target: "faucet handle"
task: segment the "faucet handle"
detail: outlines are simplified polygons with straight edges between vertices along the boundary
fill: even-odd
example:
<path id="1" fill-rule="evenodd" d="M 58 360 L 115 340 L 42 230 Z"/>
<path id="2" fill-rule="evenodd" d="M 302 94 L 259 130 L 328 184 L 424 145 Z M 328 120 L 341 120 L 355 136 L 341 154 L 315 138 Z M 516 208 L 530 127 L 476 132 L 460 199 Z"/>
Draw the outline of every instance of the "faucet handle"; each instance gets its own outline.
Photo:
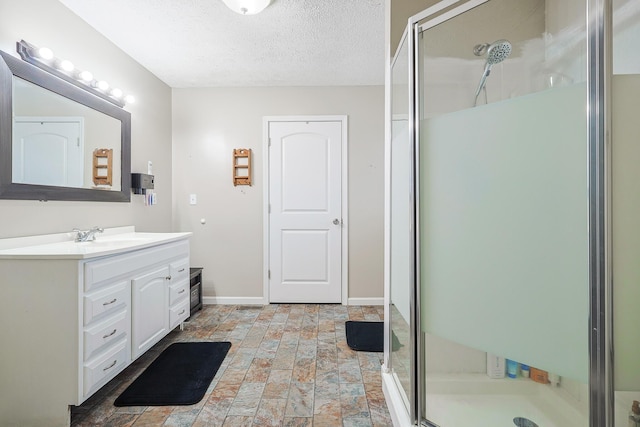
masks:
<path id="1" fill-rule="evenodd" d="M 84 231 L 74 227 L 73 232 L 77 233 L 76 234 L 75 241 L 78 242 L 82 241 L 86 238 L 87 234 L 88 233 Z"/>

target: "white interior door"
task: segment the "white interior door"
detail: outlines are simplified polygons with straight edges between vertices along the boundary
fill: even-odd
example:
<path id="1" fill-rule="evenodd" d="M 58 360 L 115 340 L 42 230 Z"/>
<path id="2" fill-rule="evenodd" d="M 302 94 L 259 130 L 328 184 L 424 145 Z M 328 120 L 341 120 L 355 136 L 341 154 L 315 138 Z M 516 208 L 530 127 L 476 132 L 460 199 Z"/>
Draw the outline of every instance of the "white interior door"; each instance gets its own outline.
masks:
<path id="1" fill-rule="evenodd" d="M 53 186 L 78 187 L 83 187 L 84 159 L 83 120 L 79 117 L 60 118 L 56 117 L 16 117 L 13 124 L 12 171 L 12 179 L 14 183 L 23 183 Z"/>
<path id="2" fill-rule="evenodd" d="M 269 161 L 269 273 L 269 301 L 287 303 L 340 303 L 342 298 L 342 149 L 343 121 L 269 121 L 268 133 L 270 142 Z"/>

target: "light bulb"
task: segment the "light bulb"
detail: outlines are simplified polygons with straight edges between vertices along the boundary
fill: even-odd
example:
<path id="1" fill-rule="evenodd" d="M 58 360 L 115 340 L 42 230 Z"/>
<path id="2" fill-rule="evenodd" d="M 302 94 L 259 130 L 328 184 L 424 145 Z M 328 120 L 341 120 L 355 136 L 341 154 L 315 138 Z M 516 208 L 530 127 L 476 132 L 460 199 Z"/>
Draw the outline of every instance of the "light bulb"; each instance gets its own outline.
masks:
<path id="1" fill-rule="evenodd" d="M 106 81 L 102 80 L 98 82 L 97 81 L 97 86 L 100 90 L 104 91 L 108 90 L 109 86 L 109 85 Z"/>
<path id="2" fill-rule="evenodd" d="M 93 74 L 90 72 L 85 70 L 79 73 L 79 76 L 81 80 L 88 83 L 92 81 L 93 79 Z"/>
<path id="3" fill-rule="evenodd" d="M 135 103 L 135 97 L 131 95 L 127 95 L 124 99 L 125 99 L 125 102 L 131 104 Z"/>
<path id="4" fill-rule="evenodd" d="M 54 56 L 52 50 L 48 48 L 44 47 L 42 47 L 38 49 L 37 54 L 40 58 L 47 60 L 51 60 Z"/>
<path id="5" fill-rule="evenodd" d="M 67 60 L 62 60 L 60 63 L 60 69 L 65 70 L 63 71 L 69 72 L 73 71 L 75 67 L 74 67 L 73 63 Z"/>
<path id="6" fill-rule="evenodd" d="M 122 97 L 123 93 L 119 88 L 115 88 L 111 90 L 111 94 L 113 97 L 118 98 Z"/>

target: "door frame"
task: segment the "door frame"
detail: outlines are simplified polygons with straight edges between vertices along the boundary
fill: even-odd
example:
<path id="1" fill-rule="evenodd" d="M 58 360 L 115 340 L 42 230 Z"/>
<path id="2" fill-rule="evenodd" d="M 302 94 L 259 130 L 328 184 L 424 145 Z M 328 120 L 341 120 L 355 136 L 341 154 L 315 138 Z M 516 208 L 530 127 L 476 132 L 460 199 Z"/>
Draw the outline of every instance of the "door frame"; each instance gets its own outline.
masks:
<path id="1" fill-rule="evenodd" d="M 341 153 L 342 157 L 341 178 L 341 214 L 342 222 L 341 245 L 341 305 L 348 305 L 348 245 L 349 227 L 348 204 L 348 115 L 301 115 L 299 116 L 263 116 L 263 123 L 263 223 L 263 301 L 265 305 L 270 303 L 269 292 L 270 239 L 269 203 L 270 197 L 270 183 L 269 179 L 270 171 L 269 124 L 273 122 L 341 122 L 342 130 Z"/>

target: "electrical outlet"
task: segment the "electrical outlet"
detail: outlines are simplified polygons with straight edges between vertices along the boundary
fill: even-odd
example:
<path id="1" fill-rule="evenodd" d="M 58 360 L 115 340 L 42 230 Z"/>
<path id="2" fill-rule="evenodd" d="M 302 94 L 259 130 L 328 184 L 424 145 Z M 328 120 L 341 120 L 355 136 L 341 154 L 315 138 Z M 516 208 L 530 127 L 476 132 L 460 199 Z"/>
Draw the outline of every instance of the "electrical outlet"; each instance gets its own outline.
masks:
<path id="1" fill-rule="evenodd" d="M 197 203 L 197 195 L 195 194 L 190 194 L 190 205 L 196 205 Z"/>

